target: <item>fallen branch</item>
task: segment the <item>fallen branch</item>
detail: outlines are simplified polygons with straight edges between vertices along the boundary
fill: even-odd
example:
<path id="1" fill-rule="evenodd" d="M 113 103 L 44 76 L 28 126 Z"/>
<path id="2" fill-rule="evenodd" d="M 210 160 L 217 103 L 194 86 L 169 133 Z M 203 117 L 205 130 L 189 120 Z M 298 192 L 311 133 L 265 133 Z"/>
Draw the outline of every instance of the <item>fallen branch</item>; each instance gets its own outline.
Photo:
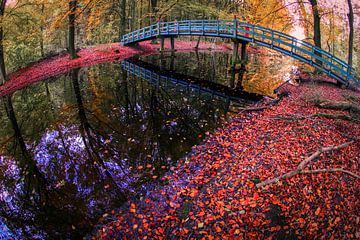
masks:
<path id="1" fill-rule="evenodd" d="M 338 119 L 348 121 L 354 122 L 360 124 L 360 120 L 347 115 L 336 115 L 320 113 L 318 113 L 314 115 L 318 117 L 323 117 L 329 119 Z"/>
<path id="2" fill-rule="evenodd" d="M 356 178 L 360 179 L 360 176 L 354 173 L 347 170 L 346 170 L 339 168 L 332 168 L 330 169 L 323 169 L 309 170 L 305 170 L 300 173 L 305 174 L 311 174 L 318 173 L 335 172 L 341 172 L 349 175 L 355 178 Z"/>
<path id="3" fill-rule="evenodd" d="M 316 106 L 320 107 L 321 108 L 337 110 L 345 110 L 355 112 L 359 112 L 360 114 L 360 107 L 359 105 L 347 102 L 334 102 L 326 100 L 319 100 L 317 101 L 316 102 Z"/>
<path id="4" fill-rule="evenodd" d="M 235 108 L 240 111 L 236 111 L 239 113 L 255 111 L 260 111 L 271 108 L 273 106 L 278 103 L 281 99 L 281 98 L 277 99 L 276 99 L 270 102 L 263 106 L 257 107 L 251 107 L 245 108 L 239 107 Z"/>
<path id="5" fill-rule="evenodd" d="M 269 108 L 272 106 L 261 106 L 263 107 L 258 107 L 242 108 L 237 108 L 241 111 L 238 112 L 242 112 L 255 111 L 261 111 Z"/>
<path id="6" fill-rule="evenodd" d="M 278 120 L 293 121 L 305 120 L 310 118 L 314 115 L 308 116 L 299 116 L 301 117 L 291 115 L 289 116 L 284 116 L 278 115 L 274 117 L 270 117 L 271 119 Z"/>
<path id="7" fill-rule="evenodd" d="M 304 120 L 309 119 L 315 117 L 321 117 L 329 119 L 335 119 L 349 121 L 354 122 L 358 124 L 360 124 L 360 120 L 347 115 L 341 115 L 329 114 L 321 113 L 317 113 L 309 116 L 297 116 L 293 115 L 285 116 L 278 115 L 274 117 L 272 117 L 270 118 L 276 120 L 295 121 Z"/>
<path id="8" fill-rule="evenodd" d="M 304 160 L 299 164 L 295 170 L 289 172 L 275 178 L 266 180 L 255 185 L 258 188 L 275 183 L 283 179 L 291 178 L 292 177 L 298 174 L 311 174 L 325 172 L 341 172 L 352 176 L 356 178 L 360 178 L 357 174 L 351 172 L 340 168 L 323 169 L 313 170 L 304 170 L 305 167 L 311 162 L 317 158 L 323 153 L 333 151 L 339 150 L 347 147 L 353 143 L 354 143 L 354 141 L 350 141 L 340 145 L 336 146 L 325 147 L 321 148 L 314 153 L 309 157 Z"/>

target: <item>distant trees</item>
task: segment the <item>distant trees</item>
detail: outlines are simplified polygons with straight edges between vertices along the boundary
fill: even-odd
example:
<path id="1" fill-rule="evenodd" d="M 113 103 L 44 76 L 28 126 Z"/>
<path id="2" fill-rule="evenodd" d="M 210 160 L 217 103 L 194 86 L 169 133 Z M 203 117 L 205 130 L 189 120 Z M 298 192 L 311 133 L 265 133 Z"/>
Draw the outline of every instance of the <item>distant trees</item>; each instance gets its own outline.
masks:
<path id="1" fill-rule="evenodd" d="M 306 38 L 313 38 L 315 46 L 322 47 L 326 43 L 330 51 L 341 57 L 347 57 L 350 64 L 353 64 L 353 58 L 357 66 L 359 61 L 357 42 L 354 38 L 359 30 L 354 23 L 359 6 L 350 0 L 343 0 L 349 7 L 349 13 L 347 17 L 339 12 L 336 8 L 324 7 L 325 1 L 311 0 L 300 0 L 288 3 L 276 0 L 209 1 L 205 0 L 69 0 L 65 1 L 45 0 L 22 0 L 12 1 L 0 0 L 0 15 L 5 15 L 0 26 L 0 85 L 6 80 L 6 72 L 14 70 L 49 54 L 61 51 L 67 48 L 71 58 L 77 58 L 76 49 L 88 45 L 118 41 L 120 37 L 129 31 L 153 23 L 157 20 L 166 21 L 203 18 L 208 19 L 233 19 L 233 15 L 237 15 L 239 20 L 254 23 L 285 32 L 290 32 L 293 24 L 289 6 L 297 6 L 305 30 Z M 345 21 L 349 23 L 350 30 L 349 35 L 349 44 L 344 44 L 343 38 L 348 35 L 348 28 L 344 27 Z"/>

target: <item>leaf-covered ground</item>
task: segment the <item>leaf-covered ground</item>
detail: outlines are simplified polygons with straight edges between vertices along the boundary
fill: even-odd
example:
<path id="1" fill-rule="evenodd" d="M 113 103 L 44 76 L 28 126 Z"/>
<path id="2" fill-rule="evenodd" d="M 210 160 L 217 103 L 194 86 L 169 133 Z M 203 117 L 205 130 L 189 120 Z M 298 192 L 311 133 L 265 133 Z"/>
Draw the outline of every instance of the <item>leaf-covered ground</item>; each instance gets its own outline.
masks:
<path id="1" fill-rule="evenodd" d="M 285 86 L 284 90 L 288 91 L 289 95 L 276 105 L 262 112 L 240 113 L 231 121 L 207 136 L 202 144 L 194 147 L 191 154 L 179 161 L 157 185 L 148 187 L 148 191 L 140 197 L 129 200 L 120 211 L 113 211 L 109 221 L 94 234 L 94 238 L 107 239 L 328 239 L 360 239 L 360 193 L 359 180 L 343 173 L 322 173 L 306 175 L 298 175 L 260 189 L 254 186 L 261 181 L 278 176 L 296 168 L 299 163 L 321 147 L 341 144 L 360 137 L 360 128 L 358 124 L 351 122 L 314 117 L 296 121 L 276 120 L 272 117 L 280 115 L 310 116 L 316 113 L 340 113 L 339 111 L 319 109 L 308 99 L 321 98 L 333 100 L 342 100 L 350 95 L 356 98 L 359 94 L 327 84 L 317 85 L 306 83 L 299 86 Z M 360 145 L 358 139 L 352 144 L 344 149 L 324 154 L 309 165 L 308 169 L 332 168 L 339 167 L 360 174 Z"/>
<path id="2" fill-rule="evenodd" d="M 78 52 L 79 58 L 72 60 L 69 59 L 69 55 L 66 53 L 44 60 L 21 69 L 9 75 L 9 79 L 5 84 L 0 86 L 0 97 L 10 93 L 12 93 L 33 83 L 40 81 L 65 73 L 74 68 L 83 67 L 110 61 L 119 61 L 133 56 L 137 54 L 145 55 L 150 54 L 154 54 L 159 48 L 159 44 L 152 44 L 149 42 L 141 42 L 138 46 L 132 47 L 123 46 L 118 43 L 99 45 L 83 49 Z M 192 49 L 196 46 L 197 41 L 175 41 L 177 51 L 188 51 Z M 202 42 L 199 47 L 199 50 L 205 50 L 209 49 L 216 50 L 220 50 L 224 51 L 229 49 L 226 44 L 213 44 Z M 165 40 L 165 47 L 169 48 L 170 42 Z"/>

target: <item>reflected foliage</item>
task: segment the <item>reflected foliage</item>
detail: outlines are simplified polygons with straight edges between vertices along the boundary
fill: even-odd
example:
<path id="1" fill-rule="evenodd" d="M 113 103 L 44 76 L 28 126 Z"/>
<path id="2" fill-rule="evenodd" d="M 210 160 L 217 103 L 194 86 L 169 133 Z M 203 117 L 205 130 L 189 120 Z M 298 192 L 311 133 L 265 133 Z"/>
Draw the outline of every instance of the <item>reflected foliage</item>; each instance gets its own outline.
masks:
<path id="1" fill-rule="evenodd" d="M 250 104 L 235 102 L 203 92 L 184 89 L 177 84 L 155 84 L 130 74 L 122 68 L 121 63 L 108 63 L 86 68 L 76 69 L 58 78 L 36 84 L 3 99 L 4 104 L 0 108 L 0 116 L 3 126 L 0 130 L 0 186 L 1 216 L 5 219 L 8 226 L 15 234 L 23 238 L 81 238 L 90 232 L 103 214 L 121 206 L 128 195 L 145 191 L 153 187 L 163 174 L 180 158 L 190 152 L 192 147 L 200 142 L 208 131 L 212 130 L 232 115 L 231 110 L 235 106 Z M 175 57 L 167 56 L 156 56 L 142 57 L 141 60 L 157 67 L 158 71 L 169 72 L 187 79 L 217 83 L 232 89 L 246 89 L 246 82 L 257 85 L 254 92 L 262 94 L 277 83 L 265 85 L 266 90 L 262 89 L 261 83 L 254 80 L 251 70 L 262 71 L 256 64 L 251 63 L 256 57 L 241 71 L 232 72 L 229 65 L 231 57 L 225 53 L 177 53 Z"/>

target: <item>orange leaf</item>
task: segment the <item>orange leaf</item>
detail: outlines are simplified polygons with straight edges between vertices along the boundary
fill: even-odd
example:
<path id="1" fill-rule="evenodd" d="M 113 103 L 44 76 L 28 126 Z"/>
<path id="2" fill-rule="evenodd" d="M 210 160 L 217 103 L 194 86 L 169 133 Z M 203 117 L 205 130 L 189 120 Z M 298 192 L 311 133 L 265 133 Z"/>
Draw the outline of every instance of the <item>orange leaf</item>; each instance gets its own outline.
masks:
<path id="1" fill-rule="evenodd" d="M 199 216 L 200 217 L 205 215 L 205 213 L 206 212 L 202 211 L 196 216 Z"/>

